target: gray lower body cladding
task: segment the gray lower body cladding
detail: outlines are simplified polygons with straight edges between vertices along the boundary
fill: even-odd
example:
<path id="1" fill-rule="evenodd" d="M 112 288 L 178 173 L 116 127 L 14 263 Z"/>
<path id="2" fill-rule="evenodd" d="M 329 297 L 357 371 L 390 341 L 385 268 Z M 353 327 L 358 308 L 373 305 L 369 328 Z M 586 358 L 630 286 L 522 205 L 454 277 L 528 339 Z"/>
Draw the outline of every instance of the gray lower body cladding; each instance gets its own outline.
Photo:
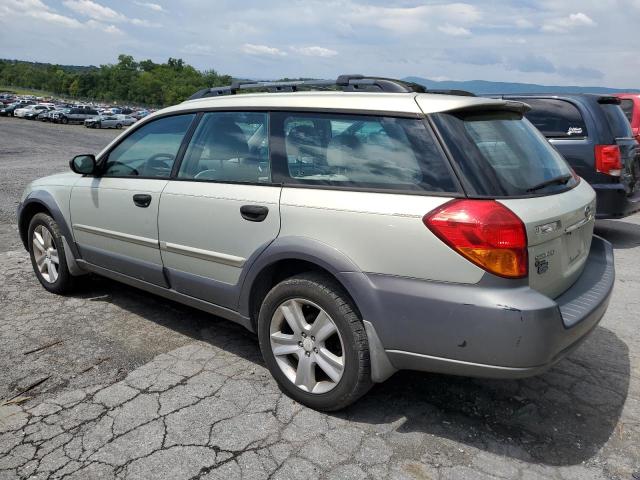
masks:
<path id="1" fill-rule="evenodd" d="M 596 326 L 606 311 L 614 281 L 613 252 L 610 243 L 598 237 L 594 237 L 590 253 L 582 275 L 569 290 L 553 300 L 526 286 L 512 288 L 504 287 L 437 283 L 405 278 L 366 274 L 366 286 L 357 274 L 340 274 L 346 282 L 361 292 L 363 287 L 370 291 L 362 294 L 369 298 L 366 303 L 360 302 L 363 317 L 373 325 L 385 351 L 372 352 L 372 357 L 384 354 L 396 369 L 410 369 L 462 375 L 497 378 L 516 378 L 534 375 L 547 369 L 577 346 Z"/>

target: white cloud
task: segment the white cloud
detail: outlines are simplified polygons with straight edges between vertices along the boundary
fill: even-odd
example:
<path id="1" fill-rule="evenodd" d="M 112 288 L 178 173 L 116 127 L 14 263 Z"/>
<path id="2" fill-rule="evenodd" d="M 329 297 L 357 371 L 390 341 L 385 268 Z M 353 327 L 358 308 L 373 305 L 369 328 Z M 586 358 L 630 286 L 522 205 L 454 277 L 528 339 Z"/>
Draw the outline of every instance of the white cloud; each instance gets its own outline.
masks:
<path id="1" fill-rule="evenodd" d="M 134 3 L 139 6 L 141 6 L 157 12 L 166 12 L 166 10 L 160 5 L 156 3 L 148 2 L 143 2 L 135 1 Z"/>
<path id="2" fill-rule="evenodd" d="M 93 0 L 64 0 L 63 3 L 66 7 L 77 13 L 96 20 L 107 21 L 122 21 L 126 19 L 126 17 L 112 9 L 92 1 Z"/>
<path id="3" fill-rule="evenodd" d="M 338 55 L 338 52 L 334 50 L 318 46 L 309 46 L 307 47 L 290 47 L 290 49 L 296 53 L 306 56 L 319 57 L 332 57 Z"/>
<path id="4" fill-rule="evenodd" d="M 2 12 L 2 16 L 9 16 L 13 15 L 24 16 L 39 20 L 43 20 L 50 23 L 58 24 L 63 26 L 76 28 L 82 26 L 81 22 L 72 17 L 62 15 L 57 13 L 51 9 L 40 0 L 4 0 L 0 7 L 0 12 Z"/>
<path id="5" fill-rule="evenodd" d="M 128 22 L 135 26 L 152 27 L 160 27 L 161 25 L 144 19 L 134 18 L 129 18 L 123 14 L 114 10 L 111 8 L 100 4 L 91 0 L 64 0 L 63 3 L 66 7 L 76 12 L 93 20 L 104 22 L 116 22 L 121 23 Z"/>
<path id="6" fill-rule="evenodd" d="M 353 6 L 351 10 L 346 13 L 346 17 L 354 24 L 372 25 L 401 34 L 413 34 L 417 32 L 424 32 L 428 27 L 450 22 L 467 26 L 474 24 L 482 18 L 482 12 L 473 5 L 462 3 L 452 3 L 439 5 L 423 5 L 412 7 L 382 7 L 370 5 Z"/>
<path id="7" fill-rule="evenodd" d="M 247 43 L 242 46 L 242 51 L 247 54 L 263 56 L 270 56 L 274 57 L 279 56 L 286 56 L 287 53 L 277 48 L 264 45 L 260 45 Z"/>
<path id="8" fill-rule="evenodd" d="M 438 27 L 439 31 L 447 35 L 454 36 L 470 36 L 472 32 L 466 28 L 452 25 L 448 23 Z"/>
<path id="9" fill-rule="evenodd" d="M 576 27 L 581 27 L 585 26 L 590 27 L 596 25 L 596 22 L 582 12 L 578 12 L 565 17 L 550 20 L 542 26 L 542 31 L 564 33 Z"/>

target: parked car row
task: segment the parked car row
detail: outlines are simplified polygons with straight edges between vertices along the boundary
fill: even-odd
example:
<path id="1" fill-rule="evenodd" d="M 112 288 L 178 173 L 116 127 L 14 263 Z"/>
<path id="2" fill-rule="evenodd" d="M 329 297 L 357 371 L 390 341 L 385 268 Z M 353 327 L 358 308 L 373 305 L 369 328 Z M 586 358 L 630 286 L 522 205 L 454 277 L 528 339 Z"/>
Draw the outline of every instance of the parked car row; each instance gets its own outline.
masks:
<path id="1" fill-rule="evenodd" d="M 163 110 L 135 124 L 101 152 L 75 156 L 70 162 L 71 173 L 36 180 L 25 191 L 18 208 L 18 227 L 38 281 L 47 291 L 69 293 L 80 274 L 95 273 L 229 319 L 256 333 L 264 361 L 282 390 L 294 399 L 315 409 L 334 410 L 347 406 L 398 370 L 409 369 L 486 378 L 521 378 L 542 373 L 578 347 L 595 329 L 609 305 L 615 276 L 612 244 L 593 234 L 596 215 L 620 217 L 636 209 L 638 144 L 617 98 L 598 95 L 477 97 L 459 92 L 434 92 L 397 80 L 343 74 L 326 91 L 327 81 L 277 82 L 270 90 L 314 88 L 325 92 L 237 95 L 239 90 L 270 87 L 264 82 L 201 90 L 184 103 Z"/>
<path id="2" fill-rule="evenodd" d="M 130 125 L 136 121 L 150 114 L 152 110 L 144 109 L 134 109 L 126 107 L 119 107 L 79 104 L 71 104 L 63 102 L 47 102 L 31 96 L 27 97 L 17 97 L 6 94 L 0 94 L 0 116 L 7 116 L 31 120 L 39 120 L 44 122 L 63 123 L 61 124 L 77 123 L 84 124 L 86 120 L 92 120 L 86 125 L 95 128 L 120 128 Z M 112 125 L 112 116 L 120 120 Z"/>

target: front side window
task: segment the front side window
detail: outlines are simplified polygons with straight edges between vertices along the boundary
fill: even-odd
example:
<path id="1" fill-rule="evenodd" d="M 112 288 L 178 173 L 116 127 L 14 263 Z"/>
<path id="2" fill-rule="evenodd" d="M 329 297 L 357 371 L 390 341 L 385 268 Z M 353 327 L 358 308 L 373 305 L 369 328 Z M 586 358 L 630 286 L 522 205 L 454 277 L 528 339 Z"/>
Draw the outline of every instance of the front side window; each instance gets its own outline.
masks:
<path id="1" fill-rule="evenodd" d="M 568 101 L 556 99 L 544 99 L 522 98 L 520 100 L 531 106 L 531 110 L 525 113 L 526 118 L 539 130 L 548 138 L 560 138 L 587 137 L 587 128 L 583 118 L 578 108 Z"/>
<path id="2" fill-rule="evenodd" d="M 153 121 L 137 129 L 116 146 L 109 154 L 104 166 L 103 176 L 130 176 L 168 178 L 171 173 L 175 159 L 183 139 L 195 115 L 188 114 L 161 118 Z"/>
<path id="3" fill-rule="evenodd" d="M 517 112 L 503 111 L 489 111 L 480 113 L 470 112 L 435 114 L 434 120 L 467 181 L 477 195 L 505 197 L 552 193 L 574 187 L 577 182 L 564 158 L 549 143 L 542 134 Z"/>
<path id="4" fill-rule="evenodd" d="M 281 117 L 288 176 L 297 183 L 361 188 L 439 192 L 458 192 L 446 160 L 439 149 L 433 136 L 420 119 L 332 114 L 292 114 L 282 113 Z"/>
<path id="5" fill-rule="evenodd" d="M 268 131 L 268 114 L 260 112 L 210 112 L 203 116 L 191 140 L 179 170 L 178 178 L 203 181 L 267 183 L 271 180 L 269 164 Z"/>

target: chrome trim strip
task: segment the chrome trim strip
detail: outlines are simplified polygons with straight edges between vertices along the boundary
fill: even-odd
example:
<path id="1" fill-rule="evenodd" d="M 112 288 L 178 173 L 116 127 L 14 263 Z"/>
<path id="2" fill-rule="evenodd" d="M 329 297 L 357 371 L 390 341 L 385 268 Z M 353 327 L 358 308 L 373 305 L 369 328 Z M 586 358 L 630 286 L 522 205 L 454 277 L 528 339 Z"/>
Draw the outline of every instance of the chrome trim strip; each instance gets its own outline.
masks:
<path id="1" fill-rule="evenodd" d="M 162 241 L 160 244 L 160 249 L 167 252 L 179 254 L 196 258 L 236 267 L 242 267 L 247 259 L 235 256 L 207 250 L 200 249 Z"/>
<path id="2" fill-rule="evenodd" d="M 576 223 L 565 228 L 565 233 L 570 233 L 578 229 L 589 222 L 593 217 L 589 216 L 577 222 Z"/>
<path id="3" fill-rule="evenodd" d="M 145 237 L 137 236 L 114 231 L 90 226 L 79 224 L 74 224 L 72 229 L 93 234 L 140 245 L 158 249 L 159 248 L 159 244 L 158 240 Z"/>

